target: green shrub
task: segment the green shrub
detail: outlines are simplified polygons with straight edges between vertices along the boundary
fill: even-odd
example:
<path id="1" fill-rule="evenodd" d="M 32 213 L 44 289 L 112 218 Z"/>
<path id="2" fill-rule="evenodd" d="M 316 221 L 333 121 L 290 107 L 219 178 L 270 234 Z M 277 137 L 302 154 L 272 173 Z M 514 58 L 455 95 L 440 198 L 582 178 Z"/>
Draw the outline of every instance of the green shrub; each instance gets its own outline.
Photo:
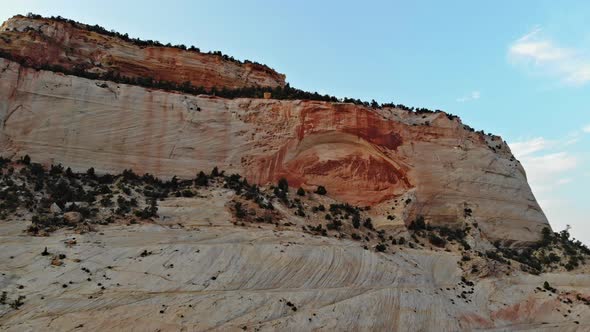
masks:
<path id="1" fill-rule="evenodd" d="M 182 197 L 189 197 L 187 198 L 194 197 L 195 195 L 195 194 L 192 190 L 188 189 L 186 189 L 181 192 Z"/>
<path id="2" fill-rule="evenodd" d="M 354 214 L 352 220 L 352 224 L 355 229 L 359 229 L 360 227 L 360 218 L 358 214 Z"/>
<path id="3" fill-rule="evenodd" d="M 468 208 L 465 208 L 464 211 L 464 217 L 468 217 L 472 215 L 472 209 Z"/>
<path id="4" fill-rule="evenodd" d="M 125 169 L 121 174 L 124 180 L 127 181 L 135 181 L 139 180 L 139 176 L 132 171 L 134 170 L 129 169 Z M 71 170 L 70 171 L 71 173 Z"/>
<path id="5" fill-rule="evenodd" d="M 373 226 L 371 218 L 368 218 L 364 221 L 363 226 L 371 230 L 374 230 L 374 226 Z"/>
<path id="6" fill-rule="evenodd" d="M 30 163 L 28 167 L 30 171 L 33 176 L 40 177 L 44 176 L 45 172 L 45 171 L 42 165 L 37 163 Z"/>
<path id="7" fill-rule="evenodd" d="M 510 262 L 508 261 L 497 252 L 492 250 L 486 252 L 486 256 L 491 259 L 495 260 L 503 264 L 510 264 Z"/>
<path id="8" fill-rule="evenodd" d="M 56 165 L 51 165 L 50 169 L 49 174 L 53 176 L 57 175 L 62 174 L 64 169 L 62 165 L 60 164 Z"/>
<path id="9" fill-rule="evenodd" d="M 202 171 L 200 171 L 197 175 L 194 181 L 196 186 L 208 186 L 208 178 L 206 174 Z"/>
<path id="10" fill-rule="evenodd" d="M 322 195 L 326 195 L 327 193 L 327 191 L 325 187 L 320 185 L 321 186 L 318 186 L 315 192 L 317 194 Z"/>
<path id="11" fill-rule="evenodd" d="M 235 202 L 234 205 L 235 215 L 238 219 L 242 219 L 246 217 L 247 213 L 243 206 L 241 202 Z"/>
<path id="12" fill-rule="evenodd" d="M 136 216 L 143 219 L 149 219 L 153 217 L 157 217 L 157 210 L 158 212 L 157 204 L 156 200 L 152 199 L 149 203 L 149 206 L 141 210 L 138 210 L 134 211 L 135 216 Z"/>
<path id="13" fill-rule="evenodd" d="M 430 233 L 429 235 L 429 239 L 430 243 L 438 247 L 443 247 L 445 246 L 447 242 L 442 238 L 433 233 Z"/>
<path id="14" fill-rule="evenodd" d="M 287 179 L 283 178 L 280 178 L 278 182 L 278 188 L 282 191 L 286 193 L 288 193 L 289 186 L 288 183 Z"/>
<path id="15" fill-rule="evenodd" d="M 19 295 L 18 298 L 13 301 L 10 305 L 13 309 L 17 310 L 24 304 L 23 300 L 25 299 L 25 296 Z"/>
<path id="16" fill-rule="evenodd" d="M 89 178 L 94 179 L 96 178 L 95 169 L 93 167 L 89 167 L 91 168 L 87 169 L 86 174 Z"/>
<path id="17" fill-rule="evenodd" d="M 25 165 L 29 165 L 31 163 L 31 159 L 28 154 L 24 156 L 20 159 L 20 163 L 24 164 Z"/>
<path id="18" fill-rule="evenodd" d="M 411 222 L 408 228 L 415 231 L 422 230 L 426 229 L 426 226 L 425 221 L 423 216 L 418 216 L 415 220 Z"/>
<path id="19" fill-rule="evenodd" d="M 551 286 L 547 281 L 544 281 L 543 287 L 544 289 L 554 293 L 556 292 L 556 289 Z"/>
<path id="20" fill-rule="evenodd" d="M 216 165 L 212 170 L 211 173 L 211 177 L 219 177 L 221 175 Z"/>
<path id="21" fill-rule="evenodd" d="M 338 219 L 334 219 L 332 222 L 327 224 L 326 226 L 328 230 L 338 230 L 341 228 L 342 224 L 342 222 Z"/>
<path id="22" fill-rule="evenodd" d="M 127 201 L 124 197 L 120 196 L 117 199 L 117 203 L 118 207 L 116 211 L 117 214 L 122 215 L 123 215 L 130 212 L 131 210 L 131 201 Z"/>

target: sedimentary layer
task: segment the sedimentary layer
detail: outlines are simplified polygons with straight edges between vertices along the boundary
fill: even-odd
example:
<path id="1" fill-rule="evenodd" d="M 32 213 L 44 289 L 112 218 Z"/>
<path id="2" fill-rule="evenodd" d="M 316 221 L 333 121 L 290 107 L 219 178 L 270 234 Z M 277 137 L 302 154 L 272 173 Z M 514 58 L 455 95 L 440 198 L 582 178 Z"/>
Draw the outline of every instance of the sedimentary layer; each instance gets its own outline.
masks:
<path id="1" fill-rule="evenodd" d="M 226 88 L 231 89 L 249 87 L 276 87 L 285 85 L 285 76 L 263 65 L 251 62 L 241 63 L 220 55 L 185 50 L 173 47 L 147 46 L 140 46 L 116 37 L 92 31 L 92 27 L 50 19 L 16 16 L 3 23 L 0 29 L 0 50 L 21 61 L 35 67 L 53 66 L 72 71 L 101 74 L 110 73 L 114 75 L 144 79 L 149 78 L 159 81 L 167 81 L 179 85 L 189 81 L 194 87 L 215 88 L 219 89 Z"/>
<path id="2" fill-rule="evenodd" d="M 0 60 L 0 147 L 4 156 L 22 156 L 26 154 L 47 165 L 61 163 L 82 171 L 93 166 L 98 172 L 114 172 L 129 168 L 139 173 L 149 173 L 165 177 L 193 177 L 198 170 L 209 170 L 215 166 L 245 175 L 251 182 L 265 184 L 286 177 L 290 184 L 312 190 L 321 185 L 326 187 L 330 196 L 353 204 L 374 206 L 378 227 L 399 227 L 421 215 L 432 223 L 449 224 L 461 221 L 467 209 L 472 211 L 483 231 L 492 238 L 510 241 L 530 241 L 538 239 L 540 228 L 547 225 L 547 220 L 529 188 L 523 168 L 500 137 L 486 135 L 471 131 L 456 118 L 441 112 L 423 114 L 395 108 L 372 108 L 351 104 L 296 100 L 228 99 L 202 95 L 196 96 L 104 81 L 98 81 L 46 71 L 37 71 L 7 60 Z"/>

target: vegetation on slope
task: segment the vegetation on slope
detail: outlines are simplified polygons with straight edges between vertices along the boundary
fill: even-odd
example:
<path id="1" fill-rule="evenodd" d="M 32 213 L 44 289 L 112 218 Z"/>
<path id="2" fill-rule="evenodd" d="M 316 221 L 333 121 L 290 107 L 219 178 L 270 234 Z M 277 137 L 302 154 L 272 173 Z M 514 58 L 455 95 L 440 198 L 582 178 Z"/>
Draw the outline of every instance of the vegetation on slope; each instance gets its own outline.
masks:
<path id="1" fill-rule="evenodd" d="M 281 179 L 276 186 L 262 187 L 248 183 L 246 179 L 237 174 L 227 175 L 215 168 L 210 172 L 199 171 L 194 179 L 180 180 L 175 177 L 167 181 L 163 181 L 149 174 L 139 175 L 128 169 L 117 175 L 107 174 L 97 175 L 92 168 L 84 173 L 76 173 L 60 165 L 53 165 L 47 170 L 41 165 L 33 162 L 26 156 L 16 162 L 0 158 L 0 219 L 20 220 L 24 219 L 32 221 L 27 231 L 32 235 L 47 235 L 61 228 L 68 228 L 83 232 L 94 231 L 96 226 L 119 222 L 132 224 L 158 217 L 158 202 L 173 197 L 204 197 L 210 190 L 225 189 L 234 192 L 233 198 L 226 207 L 234 216 L 234 224 L 243 226 L 268 224 L 273 227 L 299 228 L 305 232 L 316 235 L 352 239 L 365 248 L 378 252 L 391 253 L 404 248 L 438 250 L 455 252 L 462 257 L 459 263 L 467 275 L 478 275 L 490 273 L 497 269 L 508 271 L 518 267 L 524 272 L 536 274 L 562 269 L 573 270 L 585 264 L 590 254 L 590 249 L 578 241 L 571 240 L 568 232 L 552 233 L 547 227 L 543 232 L 542 240 L 526 247 L 514 248 L 497 243 L 492 244 L 482 239 L 476 222 L 462 223 L 454 227 L 428 224 L 420 215 L 407 226 L 407 233 L 376 228 L 370 216 L 370 207 L 360 207 L 334 201 L 327 196 L 329 190 L 319 185 L 314 192 L 308 192 L 301 188 L 290 188 L 287 180 Z M 472 209 L 465 209 L 466 221 L 471 217 Z"/>
<path id="2" fill-rule="evenodd" d="M 590 257 L 590 249 L 578 240 L 571 239 L 568 231 L 552 232 L 549 227 L 542 228 L 542 240 L 523 247 L 515 248 L 504 244 L 500 241 L 494 242 L 489 250 L 484 251 L 472 250 L 466 239 L 473 232 L 478 232 L 476 223 L 470 226 L 451 228 L 444 226 L 433 226 L 426 223 L 420 215 L 416 220 L 412 221 L 408 227 L 414 240 L 420 243 L 427 242 L 436 247 L 447 248 L 455 244 L 463 253 L 463 261 L 470 261 L 472 256 L 478 256 L 508 266 L 515 265 L 525 272 L 536 274 L 553 271 L 562 268 L 570 271 L 585 264 Z M 471 265 L 472 273 L 478 273 L 477 265 Z M 471 209 L 465 209 L 466 217 L 471 215 Z"/>

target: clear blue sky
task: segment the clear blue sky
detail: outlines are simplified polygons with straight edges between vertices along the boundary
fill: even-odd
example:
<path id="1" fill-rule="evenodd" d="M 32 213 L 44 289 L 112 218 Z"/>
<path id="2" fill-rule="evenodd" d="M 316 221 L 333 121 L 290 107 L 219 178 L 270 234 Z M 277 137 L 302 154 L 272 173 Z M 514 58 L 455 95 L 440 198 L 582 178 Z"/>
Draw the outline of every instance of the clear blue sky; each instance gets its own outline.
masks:
<path id="1" fill-rule="evenodd" d="M 285 74 L 292 86 L 322 93 L 439 109 L 461 116 L 464 122 L 475 128 L 502 135 L 525 166 L 533 190 L 555 230 L 570 224 L 574 236 L 590 245 L 590 147 L 590 1 L 355 1 L 105 1 L 4 1 L 0 8 L 0 19 L 4 20 L 14 14 L 32 12 L 46 16 L 59 15 L 89 24 L 97 24 L 135 37 L 196 46 L 205 51 L 218 50 L 240 59 L 249 59 L 266 64 Z"/>

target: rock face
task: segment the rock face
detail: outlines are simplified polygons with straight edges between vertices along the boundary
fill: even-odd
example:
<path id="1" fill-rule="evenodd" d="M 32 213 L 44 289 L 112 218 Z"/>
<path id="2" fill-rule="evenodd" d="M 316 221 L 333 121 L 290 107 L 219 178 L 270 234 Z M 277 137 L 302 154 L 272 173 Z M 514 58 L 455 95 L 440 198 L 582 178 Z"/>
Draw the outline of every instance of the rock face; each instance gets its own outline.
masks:
<path id="1" fill-rule="evenodd" d="M 284 86 L 286 77 L 265 66 L 254 63 L 240 63 L 226 59 L 219 55 L 208 54 L 168 47 L 138 46 L 118 38 L 87 30 L 88 26 L 47 19 L 16 16 L 4 22 L 0 29 L 0 49 L 16 58 L 21 59 L 29 65 L 36 67 L 44 65 L 58 66 L 70 70 L 74 69 L 91 73 L 99 73 L 113 72 L 131 78 L 143 78 L 150 77 L 159 81 L 167 81 L 179 84 L 190 82 L 194 86 L 202 86 L 206 88 L 240 88 L 253 86 L 270 87 Z"/>
<path id="2" fill-rule="evenodd" d="M 39 209 L 21 209 L 0 223 L 0 290 L 0 330 L 54 330 L 271 331 L 406 330 L 439 331 L 509 330 L 586 331 L 590 325 L 590 281 L 587 264 L 565 273 L 565 256 L 553 272 L 534 276 L 513 260 L 504 259 L 491 242 L 499 240 L 508 246 L 539 240 L 541 228 L 549 226 L 527 183 L 525 171 L 500 137 L 474 132 L 455 117 L 439 112 L 413 112 L 395 107 L 371 108 L 347 103 L 243 98 L 227 99 L 206 95 L 192 95 L 30 69 L 50 65 L 87 73 L 113 72 L 130 77 L 145 77 L 212 88 L 276 87 L 285 85 L 284 76 L 262 65 L 231 61 L 220 56 L 163 47 L 141 47 L 109 35 L 89 31 L 86 25 L 18 16 L 4 23 L 0 32 L 0 51 L 17 62 L 0 58 L 0 155 L 14 159 L 27 155 L 46 166 L 60 163 L 82 173 L 92 166 L 97 174 L 128 169 L 161 177 L 193 178 L 198 171 L 215 168 L 244 175 L 249 183 L 270 184 L 286 177 L 292 190 L 288 199 L 272 203 L 279 196 L 270 187 L 273 220 L 267 221 L 253 207 L 268 209 L 239 197 L 221 175 L 212 185 L 191 188 L 188 195 L 178 192 L 159 197 L 156 216 L 120 215 L 117 220 L 88 224 L 79 212 L 67 212 L 62 217 L 70 222 L 44 238 L 24 235 Z M 431 238 L 405 226 L 421 216 L 432 226 L 457 225 L 465 232 L 462 243 L 435 244 Z M 363 227 L 347 222 L 350 216 L 329 218 L 327 213 L 342 201 L 361 206 Z M 101 190 L 101 205 L 108 192 L 103 210 L 115 209 L 109 202 L 119 202 L 124 185 L 118 181 L 110 190 Z M 62 214 L 58 205 L 47 208 L 46 218 Z M 328 195 L 309 193 L 323 185 Z M 23 185 L 13 181 L 14 193 L 23 192 Z M 303 197 L 294 193 L 299 186 L 307 190 Z M 239 201 L 245 205 L 242 217 L 237 214 Z M 128 193 L 146 193 L 146 186 Z M 335 226 L 342 217 L 348 224 Z"/>
<path id="3" fill-rule="evenodd" d="M 278 331 L 586 331 L 590 325 L 590 306 L 580 299 L 590 299 L 590 276 L 587 268 L 576 273 L 554 273 L 537 276 L 520 273 L 474 279 L 472 285 L 461 281 L 460 256 L 453 252 L 412 249 L 396 245 L 390 253 L 376 253 L 349 239 L 315 236 L 266 224 L 241 227 L 230 223 L 232 216 L 224 207 L 233 195 L 230 189 L 216 189 L 211 191 L 199 190 L 199 198 L 171 198 L 159 203 L 160 218 L 147 224 L 99 226 L 98 231 L 82 234 L 64 230 L 47 237 L 23 237 L 23 221 L 1 222 L 2 246 L 0 253 L 0 286 L 10 302 L 19 296 L 25 296 L 24 303 L 18 310 L 0 304 L 0 329 L 10 331 L 35 330 L 202 331 Z M 557 294 L 542 289 L 545 280 L 558 289 Z M 45 246 L 51 255 L 42 256 Z M 51 258 L 62 254 L 63 259 Z"/>
<path id="4" fill-rule="evenodd" d="M 251 182 L 268 183 L 285 176 L 291 185 L 312 189 L 319 185 L 325 186 L 332 197 L 354 204 L 374 206 L 376 213 L 375 225 L 382 227 L 402 227 L 420 214 L 432 223 L 452 223 L 462 220 L 466 209 L 471 209 L 486 234 L 491 238 L 512 241 L 530 241 L 538 239 L 539 229 L 548 224 L 528 185 L 524 171 L 501 138 L 468 131 L 458 119 L 449 117 L 444 113 L 419 114 L 395 108 L 373 109 L 351 104 L 291 100 L 233 99 L 188 95 L 28 69 L 14 62 L 0 59 L 0 119 L 2 123 L 0 145 L 4 155 L 29 155 L 35 160 L 46 164 L 61 163 L 81 171 L 93 166 L 98 172 L 113 172 L 132 167 L 139 174 L 150 173 L 160 176 L 193 177 L 198 170 L 209 170 L 216 166 L 245 175 Z M 390 214 L 395 216 L 394 222 L 384 217 Z"/>

